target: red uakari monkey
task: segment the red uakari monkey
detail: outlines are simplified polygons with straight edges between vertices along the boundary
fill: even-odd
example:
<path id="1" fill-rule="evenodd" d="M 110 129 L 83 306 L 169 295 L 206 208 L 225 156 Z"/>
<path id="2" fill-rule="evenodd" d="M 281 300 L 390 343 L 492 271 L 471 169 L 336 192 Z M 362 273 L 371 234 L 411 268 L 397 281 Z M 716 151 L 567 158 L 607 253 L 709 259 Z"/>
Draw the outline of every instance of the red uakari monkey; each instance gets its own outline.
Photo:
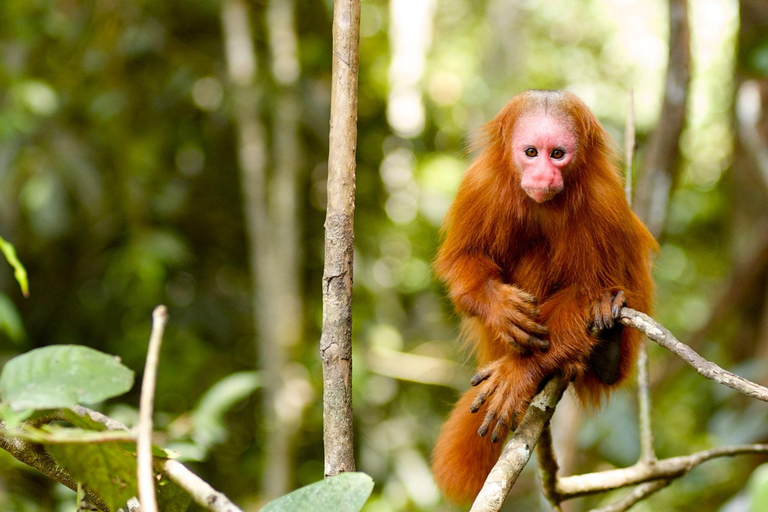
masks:
<path id="1" fill-rule="evenodd" d="M 434 265 L 438 276 L 445 282 L 456 310 L 463 316 L 463 331 L 475 342 L 479 370 L 442 429 L 433 454 L 433 470 L 438 485 L 452 502 L 473 501 L 499 456 L 506 434 L 515 426 L 544 380 L 559 371 L 569 380 L 584 401 L 599 403 L 607 391 L 621 383 L 631 372 L 641 340 L 640 333 L 615 322 L 624 305 L 650 314 L 652 298 L 651 255 L 658 247 L 656 241 L 631 210 L 625 198 L 612 141 L 583 101 L 568 92 L 531 90 L 515 96 L 484 129 L 480 153 L 466 173 L 443 225 L 443 240 Z"/>

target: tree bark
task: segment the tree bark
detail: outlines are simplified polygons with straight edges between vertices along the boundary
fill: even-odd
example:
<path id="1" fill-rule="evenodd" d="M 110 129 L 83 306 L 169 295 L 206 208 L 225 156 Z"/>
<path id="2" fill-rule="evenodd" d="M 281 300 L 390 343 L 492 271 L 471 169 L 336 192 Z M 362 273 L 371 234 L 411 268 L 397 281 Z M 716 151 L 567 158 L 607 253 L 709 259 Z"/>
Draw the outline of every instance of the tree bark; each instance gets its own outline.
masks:
<path id="1" fill-rule="evenodd" d="M 328 176 L 328 199 L 325 226 L 325 260 L 323 282 L 323 324 L 320 348 L 323 366 L 323 379 L 325 471 L 326 476 L 355 470 L 353 445 L 352 390 L 352 302 L 355 179 L 357 132 L 357 96 L 359 48 L 360 0 L 334 0 L 332 81 Z"/>

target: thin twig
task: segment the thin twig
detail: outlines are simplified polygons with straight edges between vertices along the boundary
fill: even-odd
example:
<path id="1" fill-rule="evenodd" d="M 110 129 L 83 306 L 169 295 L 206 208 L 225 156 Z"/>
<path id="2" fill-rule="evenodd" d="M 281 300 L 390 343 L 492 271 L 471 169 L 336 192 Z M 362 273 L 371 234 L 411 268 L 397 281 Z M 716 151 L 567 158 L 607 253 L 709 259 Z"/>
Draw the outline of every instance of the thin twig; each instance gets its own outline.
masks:
<path id="1" fill-rule="evenodd" d="M 670 479 L 661 479 L 644 483 L 638 486 L 620 499 L 613 503 L 598 509 L 594 509 L 589 512 L 624 512 L 640 501 L 646 498 L 652 494 L 669 485 L 674 480 Z"/>
<path id="2" fill-rule="evenodd" d="M 498 461 L 490 473 L 483 487 L 475 500 L 470 512 L 492 512 L 499 511 L 507 495 L 530 458 L 534 448 L 542 432 L 554 413 L 555 408 L 568 384 L 559 374 L 549 380 L 542 391 L 535 396 L 528 408 L 523 419 L 509 442 L 504 449 Z"/>
<path id="3" fill-rule="evenodd" d="M 636 133 L 634 113 L 634 102 L 633 91 L 631 88 L 627 90 L 627 107 L 625 131 L 625 161 L 626 165 L 625 180 L 625 193 L 628 203 L 632 205 L 632 182 L 634 174 L 633 169 L 634 154 L 636 141 Z"/>
<path id="4" fill-rule="evenodd" d="M 543 493 L 555 511 L 560 511 L 560 506 L 561 498 L 557 493 L 556 487 L 558 475 L 559 467 L 554 450 L 551 427 L 548 423 L 542 432 L 538 442 L 536 446 L 537 458 L 539 466 L 539 477 L 541 482 Z"/>
<path id="5" fill-rule="evenodd" d="M 152 317 L 152 326 L 141 389 L 139 415 L 139 421 L 137 431 L 137 472 L 139 499 L 144 512 L 157 512 L 157 504 L 155 492 L 152 449 L 153 415 L 155 391 L 160 349 L 164 332 L 168 319 L 167 307 L 160 305 L 155 308 Z"/>
<path id="6" fill-rule="evenodd" d="M 656 461 L 652 465 L 639 462 L 630 467 L 558 478 L 557 491 L 564 499 L 568 499 L 595 493 L 607 491 L 660 479 L 674 479 L 684 475 L 694 468 L 702 463 L 715 458 L 745 454 L 768 453 L 768 444 L 754 444 L 729 446 L 711 449 L 684 456 L 673 457 Z"/>
<path id="7" fill-rule="evenodd" d="M 620 322 L 625 325 L 633 327 L 646 334 L 650 339 L 679 356 L 702 376 L 736 390 L 746 395 L 768 403 L 768 388 L 764 387 L 728 371 L 711 362 L 706 360 L 688 346 L 681 342 L 665 328 L 647 315 L 626 307 L 621 310 Z"/>
<path id="8" fill-rule="evenodd" d="M 656 459 L 651 421 L 650 385 L 647 347 L 643 339 L 638 349 L 637 366 L 637 377 L 638 415 L 641 449 L 641 460 L 648 462 Z M 627 110 L 625 132 L 626 164 L 625 189 L 626 198 L 630 206 L 632 205 L 632 193 L 633 163 L 636 135 L 636 130 L 634 114 L 634 103 L 633 92 L 630 88 L 627 92 Z"/>

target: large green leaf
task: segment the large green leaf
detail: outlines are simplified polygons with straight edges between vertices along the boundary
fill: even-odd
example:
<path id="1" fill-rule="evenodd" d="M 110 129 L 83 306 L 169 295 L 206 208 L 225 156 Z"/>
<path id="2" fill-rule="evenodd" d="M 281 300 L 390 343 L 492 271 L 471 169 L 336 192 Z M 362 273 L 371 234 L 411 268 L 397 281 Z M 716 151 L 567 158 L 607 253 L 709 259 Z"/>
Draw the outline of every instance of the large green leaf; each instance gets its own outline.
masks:
<path id="1" fill-rule="evenodd" d="M 0 398 L 15 410 L 64 408 L 80 403 L 95 403 L 125 393 L 132 387 L 134 376 L 132 371 L 120 363 L 117 358 L 87 347 L 71 345 L 43 347 L 16 357 L 7 362 L 0 375 Z"/>
<path id="2" fill-rule="evenodd" d="M 359 512 L 372 492 L 374 483 L 370 476 L 363 473 L 343 473 L 299 489 L 287 495 L 268 503 L 260 512 Z"/>

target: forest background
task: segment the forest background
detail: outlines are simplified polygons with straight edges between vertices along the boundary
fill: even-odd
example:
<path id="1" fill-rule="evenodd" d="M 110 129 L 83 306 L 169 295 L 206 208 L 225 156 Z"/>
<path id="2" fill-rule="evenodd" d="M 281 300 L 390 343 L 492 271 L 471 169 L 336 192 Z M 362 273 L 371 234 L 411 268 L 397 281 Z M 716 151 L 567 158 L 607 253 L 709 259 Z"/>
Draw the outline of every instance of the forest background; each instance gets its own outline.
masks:
<path id="1" fill-rule="evenodd" d="M 170 314 L 159 371 L 156 423 L 161 444 L 178 451 L 195 471 L 246 509 L 323 477 L 320 339 L 324 215 L 330 97 L 332 3 L 310 0 L 159 2 L 5 0 L 0 13 L 0 235 L 14 244 L 29 273 L 31 296 L 23 299 L 10 269 L 0 272 L 0 362 L 39 346 L 74 342 L 114 354 L 139 374 L 143 367 L 152 308 L 164 302 Z M 372 476 L 377 485 L 365 511 L 447 510 L 430 478 L 428 455 L 450 405 L 467 385 L 473 369 L 457 342 L 457 321 L 430 269 L 441 221 L 469 159 L 471 134 L 517 92 L 531 88 L 565 88 L 581 96 L 617 141 L 622 142 L 626 89 L 634 89 L 640 169 L 650 135 L 660 122 L 668 63 L 669 13 L 666 1 L 600 0 L 391 0 L 364 0 L 361 20 L 354 310 L 354 400 L 358 468 Z M 659 303 L 654 318 L 711 360 L 761 384 L 768 382 L 768 4 L 760 0 L 696 0 L 687 5 L 691 62 L 684 126 L 658 234 L 663 248 L 654 265 Z M 768 437 L 768 407 L 707 382 L 655 345 L 650 349 L 653 414 L 658 455 L 664 457 L 726 444 L 765 441 Z M 632 464 L 639 453 L 634 394 L 628 388 L 597 413 L 586 414 L 564 401 L 554 418 L 555 444 L 566 474 Z M 711 461 L 638 506 L 636 510 L 741 510 L 748 479 L 765 456 Z M 14 511 L 72 510 L 72 494 L 0 452 L 0 509 Z M 511 510 L 548 510 L 532 471 L 525 471 L 509 499 Z M 102 405 L 99 410 L 134 425 L 139 391 Z M 250 166 L 264 170 L 263 196 L 247 195 Z M 569 510 L 588 509 L 611 497 L 579 499 Z"/>

